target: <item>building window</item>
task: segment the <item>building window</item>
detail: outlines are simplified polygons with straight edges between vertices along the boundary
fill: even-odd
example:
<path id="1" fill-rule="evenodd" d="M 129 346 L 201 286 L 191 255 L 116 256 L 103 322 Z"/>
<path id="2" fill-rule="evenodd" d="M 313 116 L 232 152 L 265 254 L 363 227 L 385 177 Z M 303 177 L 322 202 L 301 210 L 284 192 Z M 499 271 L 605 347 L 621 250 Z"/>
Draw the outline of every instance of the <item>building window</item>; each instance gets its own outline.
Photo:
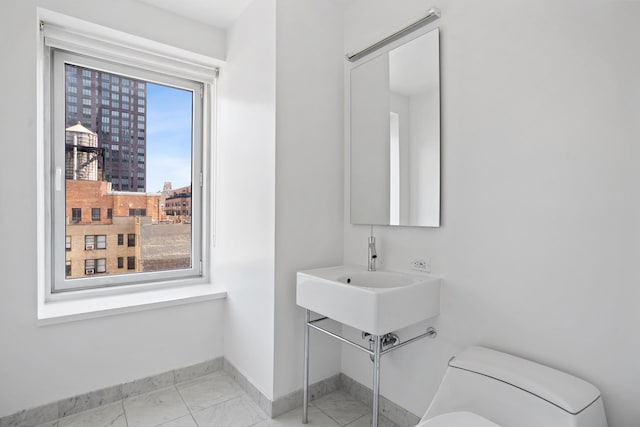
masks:
<path id="1" fill-rule="evenodd" d="M 66 261 L 65 264 L 65 276 L 71 276 L 72 272 L 71 263 L 71 261 Z"/>
<path id="2" fill-rule="evenodd" d="M 85 250 L 89 250 L 106 249 L 106 235 L 85 235 Z"/>
<path id="3" fill-rule="evenodd" d="M 70 251 L 72 248 L 71 243 L 72 241 L 71 236 L 67 235 L 66 237 L 65 235 L 65 249 L 66 251 Z"/>
<path id="4" fill-rule="evenodd" d="M 204 220 L 212 217 L 208 210 L 212 203 L 203 204 L 203 195 L 209 195 L 208 178 L 194 190 L 188 204 L 193 212 L 186 218 L 167 218 L 160 206 L 165 202 L 161 192 L 165 181 L 171 181 L 175 188 L 189 187 L 194 182 L 201 183 L 205 167 L 211 169 L 209 159 L 205 159 L 204 135 L 216 134 L 210 126 L 213 106 L 214 67 L 206 61 L 194 64 L 192 54 L 179 51 L 174 53 L 146 50 L 132 39 L 132 46 L 122 42 L 114 31 L 112 43 L 104 34 L 98 42 L 90 33 L 91 25 L 82 28 L 55 27 L 45 22 L 41 42 L 44 54 L 40 59 L 43 91 L 38 97 L 48 102 L 45 114 L 41 152 L 47 170 L 42 172 L 47 187 L 42 206 L 48 245 L 52 248 L 50 261 L 42 265 L 51 265 L 50 288 L 52 293 L 82 289 L 145 283 L 185 283 L 185 279 L 200 281 L 208 270 L 202 244 L 210 234 Z M 65 236 L 84 238 L 85 251 L 71 251 Z M 83 128 L 77 126 L 77 105 L 88 120 L 83 120 Z M 170 145 L 146 139 L 150 134 L 162 139 L 162 131 Z M 101 259 L 85 259 L 95 250 L 103 250 Z M 77 266 L 75 277 L 67 273 L 67 262 Z M 184 122 L 183 136 L 175 137 L 174 130 Z M 168 168 L 158 159 L 170 158 L 175 167 Z M 65 31 L 65 42 L 51 34 Z M 62 170 L 63 184 L 49 177 L 59 175 Z M 115 271 L 107 272 L 107 258 Z M 62 235 L 68 252 L 62 250 Z M 126 102 L 129 108 L 123 109 L 119 102 Z M 78 87 L 79 75 L 85 78 Z M 82 209 L 87 210 L 83 224 Z M 165 126 L 169 119 L 171 130 Z M 108 210 L 102 218 L 102 209 Z"/>
<path id="5" fill-rule="evenodd" d="M 72 220 L 74 223 L 79 222 L 81 221 L 82 217 L 81 212 L 81 208 L 72 208 Z"/>
<path id="6" fill-rule="evenodd" d="M 129 209 L 129 216 L 146 216 L 146 209 Z M 141 177 L 139 174 L 138 178 L 144 178 L 144 176 Z"/>
<path id="7" fill-rule="evenodd" d="M 85 260 L 85 275 L 92 275 L 96 273 L 95 266 L 95 260 L 93 259 L 89 259 Z"/>
<path id="8" fill-rule="evenodd" d="M 85 250 L 94 250 L 96 249 L 95 242 L 95 236 L 91 235 L 87 235 L 86 237 L 85 235 Z"/>
<path id="9" fill-rule="evenodd" d="M 85 275 L 91 275 L 99 273 L 106 273 L 106 259 L 85 259 Z"/>

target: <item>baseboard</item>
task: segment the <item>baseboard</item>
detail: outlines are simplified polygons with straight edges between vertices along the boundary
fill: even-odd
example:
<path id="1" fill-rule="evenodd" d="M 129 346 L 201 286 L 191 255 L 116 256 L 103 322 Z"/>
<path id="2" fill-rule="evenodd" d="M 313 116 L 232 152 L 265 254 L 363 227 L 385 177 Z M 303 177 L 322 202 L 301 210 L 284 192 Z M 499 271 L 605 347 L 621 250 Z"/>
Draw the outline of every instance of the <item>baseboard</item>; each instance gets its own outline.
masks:
<path id="1" fill-rule="evenodd" d="M 219 357 L 208 361 L 154 375 L 129 382 L 116 385 L 78 395 L 40 406 L 24 410 L 0 418 L 0 427 L 32 427 L 61 418 L 121 400 L 125 398 L 149 392 L 161 388 L 166 387 L 212 373 L 221 369 L 223 365 L 223 358 Z"/>
<path id="2" fill-rule="evenodd" d="M 224 358 L 220 357 L 208 361 L 136 380 L 82 394 L 25 410 L 0 418 L 0 427 L 32 427 L 123 399 L 152 391 L 210 374 L 221 369 L 231 377 L 270 418 L 274 418 L 292 410 L 301 407 L 303 398 L 302 388 L 287 395 L 272 401 L 263 394 L 232 364 Z M 341 373 L 309 385 L 310 401 L 338 390 L 343 390 L 359 401 L 372 407 L 372 390 Z M 421 420 L 417 416 L 382 396 L 380 396 L 380 413 L 400 427 L 413 427 Z"/>
<path id="3" fill-rule="evenodd" d="M 235 366 L 225 359 L 223 365 L 224 371 L 235 380 L 238 385 L 247 393 L 270 418 L 274 418 L 292 410 L 301 407 L 303 400 L 303 393 L 302 389 L 293 392 L 274 401 L 270 400 L 255 387 Z M 310 384 L 309 390 L 310 400 L 330 393 L 339 389 L 340 385 L 339 375 L 335 375 L 326 379 Z"/>
<path id="4" fill-rule="evenodd" d="M 415 427 L 419 422 L 421 418 L 381 395 L 379 401 L 380 414 L 381 414 L 400 427 Z M 371 407 L 373 402 L 373 393 L 372 389 L 356 381 L 343 373 L 339 373 L 340 388 L 354 398 Z"/>

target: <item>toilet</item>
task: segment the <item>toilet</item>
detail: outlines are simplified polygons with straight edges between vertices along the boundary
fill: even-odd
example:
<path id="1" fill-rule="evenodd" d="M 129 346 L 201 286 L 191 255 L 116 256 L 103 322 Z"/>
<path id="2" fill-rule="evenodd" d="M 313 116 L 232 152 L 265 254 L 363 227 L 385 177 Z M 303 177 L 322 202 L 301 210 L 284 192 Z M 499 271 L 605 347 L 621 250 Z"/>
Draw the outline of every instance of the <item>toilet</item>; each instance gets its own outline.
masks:
<path id="1" fill-rule="evenodd" d="M 448 368 L 435 396 L 420 423 L 415 427 L 608 427 L 600 391 L 590 383 L 568 374 L 528 360 L 483 347 L 470 347 L 449 361 Z"/>

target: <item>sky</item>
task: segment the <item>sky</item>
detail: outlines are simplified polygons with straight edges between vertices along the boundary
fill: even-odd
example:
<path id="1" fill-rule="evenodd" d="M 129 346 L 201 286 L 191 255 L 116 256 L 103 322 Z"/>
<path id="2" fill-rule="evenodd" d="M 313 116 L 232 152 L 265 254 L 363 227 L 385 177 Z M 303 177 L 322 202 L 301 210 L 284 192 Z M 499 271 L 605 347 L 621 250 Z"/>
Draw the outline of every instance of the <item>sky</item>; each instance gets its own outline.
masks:
<path id="1" fill-rule="evenodd" d="M 153 192 L 161 191 L 165 181 L 171 181 L 173 189 L 191 185 L 191 152 L 192 130 L 192 92 L 161 85 L 147 83 L 147 115 L 146 152 L 147 169 L 146 174 L 146 192 Z"/>

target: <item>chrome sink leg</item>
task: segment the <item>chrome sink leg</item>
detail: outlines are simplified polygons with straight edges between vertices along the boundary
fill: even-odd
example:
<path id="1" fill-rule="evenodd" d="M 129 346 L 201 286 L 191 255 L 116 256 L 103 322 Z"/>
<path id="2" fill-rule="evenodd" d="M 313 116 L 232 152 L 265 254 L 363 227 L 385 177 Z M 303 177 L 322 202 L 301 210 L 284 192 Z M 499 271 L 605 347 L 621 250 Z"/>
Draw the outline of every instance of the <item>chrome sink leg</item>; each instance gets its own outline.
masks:
<path id="1" fill-rule="evenodd" d="M 308 410 L 309 398 L 308 394 L 309 384 L 309 341 L 310 329 L 309 325 L 310 319 L 310 310 L 305 309 L 305 318 L 304 341 L 304 362 L 303 385 L 303 416 L 302 423 L 307 425 L 308 421 Z"/>
<path id="2" fill-rule="evenodd" d="M 381 348 L 381 336 L 376 335 L 374 342 L 374 365 L 373 388 L 373 399 L 372 422 L 372 427 L 378 427 L 379 417 L 379 403 L 380 381 L 380 370 Z"/>

